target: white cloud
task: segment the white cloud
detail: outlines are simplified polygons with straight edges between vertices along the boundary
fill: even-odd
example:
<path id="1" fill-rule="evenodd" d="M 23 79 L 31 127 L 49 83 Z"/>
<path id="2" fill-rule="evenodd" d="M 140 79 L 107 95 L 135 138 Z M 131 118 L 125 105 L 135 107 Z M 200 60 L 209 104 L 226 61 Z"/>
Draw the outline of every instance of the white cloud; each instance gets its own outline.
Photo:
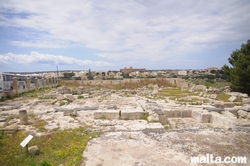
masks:
<path id="1" fill-rule="evenodd" d="M 47 64 L 66 65 L 77 65 L 84 66 L 88 65 L 101 66 L 115 66 L 111 63 L 101 61 L 81 60 L 70 57 L 67 57 L 59 55 L 42 54 L 35 52 L 31 52 L 30 55 L 22 54 L 18 54 L 8 53 L 4 55 L 1 55 L 0 53 L 0 63 L 7 64 Z"/>
<path id="2" fill-rule="evenodd" d="M 103 3 L 96 0 L 72 1 L 74 2 L 56 0 L 40 1 L 27 0 L 23 1 L 0 1 L 0 26 L 26 28 L 36 32 L 38 36 L 33 36 L 28 40 L 14 40 L 9 42 L 13 45 L 17 45 L 23 47 L 46 48 L 53 48 L 72 47 L 72 43 L 103 51 L 105 52 L 97 54 L 101 57 L 116 60 L 140 59 L 145 58 L 149 60 L 156 59 L 166 59 L 174 55 L 182 55 L 183 57 L 201 50 L 215 48 L 225 44 L 245 42 L 250 36 L 250 4 L 248 0 L 239 1 L 235 0 L 227 1 L 198 1 L 194 0 L 184 1 L 157 1 L 151 0 L 145 1 L 129 0 L 120 0 L 118 1 L 108 0 Z"/>

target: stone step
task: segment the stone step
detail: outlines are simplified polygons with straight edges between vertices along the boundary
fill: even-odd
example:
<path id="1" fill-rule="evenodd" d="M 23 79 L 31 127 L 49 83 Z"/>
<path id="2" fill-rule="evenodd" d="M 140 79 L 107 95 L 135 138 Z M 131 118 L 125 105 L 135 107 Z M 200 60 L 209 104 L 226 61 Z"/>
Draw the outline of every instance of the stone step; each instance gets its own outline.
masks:
<path id="1" fill-rule="evenodd" d="M 129 111 L 125 110 L 127 111 L 111 110 L 99 110 L 94 112 L 94 118 L 97 119 L 110 119 L 110 120 L 114 119 L 129 120 L 136 120 L 140 119 L 144 116 L 148 116 L 148 112 L 140 111 Z"/>

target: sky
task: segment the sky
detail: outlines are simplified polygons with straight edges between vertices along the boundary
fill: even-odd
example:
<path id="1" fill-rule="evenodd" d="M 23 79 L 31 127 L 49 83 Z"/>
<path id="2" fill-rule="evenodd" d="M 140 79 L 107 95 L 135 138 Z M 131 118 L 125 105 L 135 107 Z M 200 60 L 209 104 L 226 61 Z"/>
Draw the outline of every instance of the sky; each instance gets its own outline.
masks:
<path id="1" fill-rule="evenodd" d="M 240 49 L 242 43 L 246 43 L 250 38 L 250 0 L 175 0 L 107 0 L 103 1 L 99 0 L 44 0 L 40 1 L 30 0 L 0 0 L 0 72 L 20 72 L 53 71 L 57 69 L 62 70 L 118 70 L 125 67 L 144 68 L 151 70 L 170 69 L 202 69 L 210 67 L 217 67 L 219 68 L 228 63 L 228 59 L 233 50 Z"/>

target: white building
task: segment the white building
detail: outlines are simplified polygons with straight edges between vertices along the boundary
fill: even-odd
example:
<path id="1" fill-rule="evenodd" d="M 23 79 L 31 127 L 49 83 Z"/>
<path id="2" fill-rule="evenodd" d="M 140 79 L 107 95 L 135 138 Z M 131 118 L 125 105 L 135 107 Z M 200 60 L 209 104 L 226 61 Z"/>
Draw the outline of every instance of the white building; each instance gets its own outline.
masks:
<path id="1" fill-rule="evenodd" d="M 185 70 L 181 70 L 183 71 L 178 71 L 178 75 L 186 76 L 187 75 L 187 71 Z"/>

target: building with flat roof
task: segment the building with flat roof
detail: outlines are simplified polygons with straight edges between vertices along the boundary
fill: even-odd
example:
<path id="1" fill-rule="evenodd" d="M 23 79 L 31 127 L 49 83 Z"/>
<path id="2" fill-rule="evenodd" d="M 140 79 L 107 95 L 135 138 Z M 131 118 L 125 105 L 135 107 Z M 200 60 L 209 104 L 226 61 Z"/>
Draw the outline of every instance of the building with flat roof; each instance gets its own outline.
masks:
<path id="1" fill-rule="evenodd" d="M 178 75 L 186 76 L 187 75 L 187 71 L 185 70 L 180 70 L 182 71 L 178 71 Z"/>
<path id="2" fill-rule="evenodd" d="M 147 70 L 144 68 L 136 68 L 134 69 L 133 67 L 127 68 L 125 67 L 124 69 L 120 69 L 120 73 L 121 72 L 125 74 L 137 71 L 141 72 L 145 72 Z"/>

